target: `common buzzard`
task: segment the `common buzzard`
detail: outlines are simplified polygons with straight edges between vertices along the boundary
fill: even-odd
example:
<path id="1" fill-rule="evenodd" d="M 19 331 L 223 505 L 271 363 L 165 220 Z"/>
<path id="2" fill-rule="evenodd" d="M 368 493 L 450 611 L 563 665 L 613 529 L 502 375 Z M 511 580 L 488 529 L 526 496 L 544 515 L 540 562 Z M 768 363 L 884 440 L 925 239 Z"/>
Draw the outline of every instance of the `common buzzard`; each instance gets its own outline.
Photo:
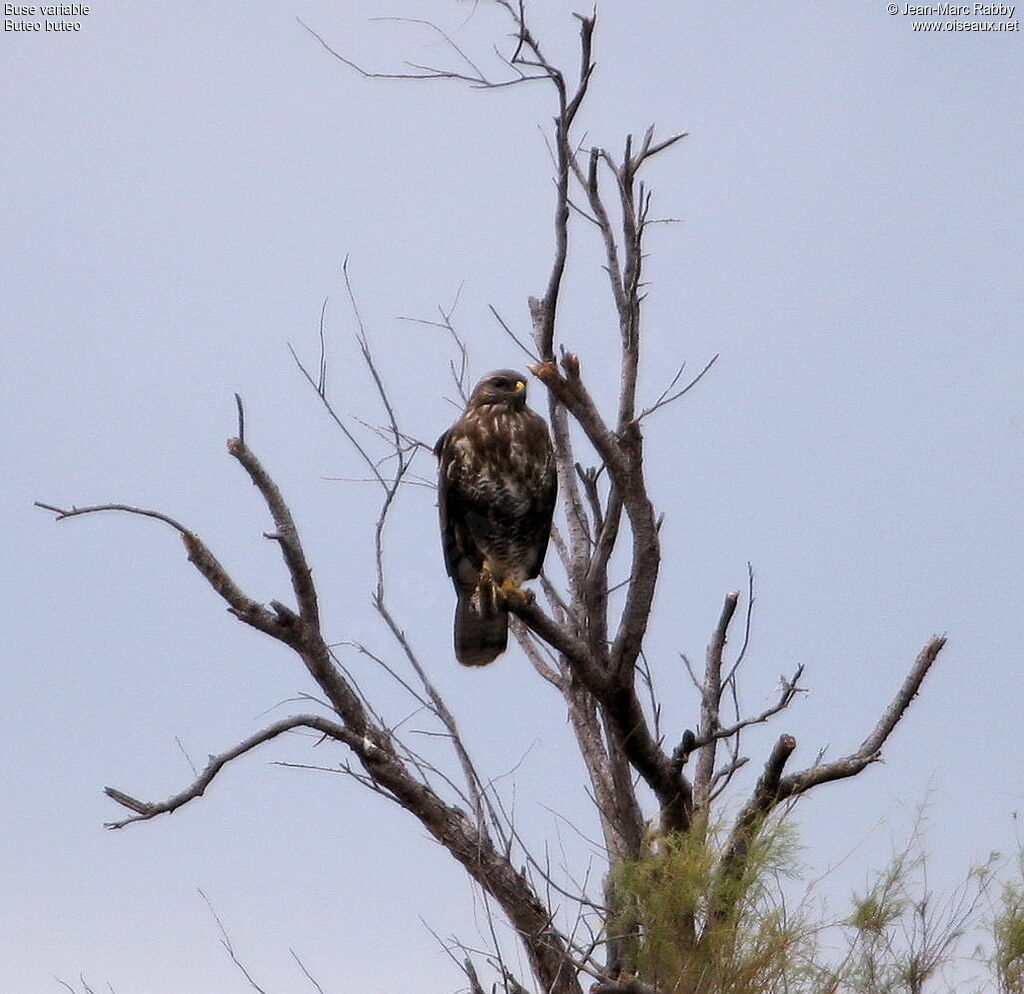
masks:
<path id="1" fill-rule="evenodd" d="M 547 547 L 558 485 L 553 450 L 545 421 L 526 406 L 526 380 L 521 372 L 500 369 L 483 377 L 473 390 L 464 413 L 438 441 L 433 450 L 438 458 L 438 503 L 445 563 L 458 597 L 453 630 L 455 653 L 460 663 L 471 666 L 486 665 L 506 649 L 508 630 L 507 602 L 530 597 L 519 586 L 540 573 Z"/>

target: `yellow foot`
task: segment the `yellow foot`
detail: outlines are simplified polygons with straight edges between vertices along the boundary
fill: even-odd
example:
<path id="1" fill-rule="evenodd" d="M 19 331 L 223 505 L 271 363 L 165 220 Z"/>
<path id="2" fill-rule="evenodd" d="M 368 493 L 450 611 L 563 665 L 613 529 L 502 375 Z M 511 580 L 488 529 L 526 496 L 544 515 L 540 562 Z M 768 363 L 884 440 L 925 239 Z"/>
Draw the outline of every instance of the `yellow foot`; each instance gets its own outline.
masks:
<path id="1" fill-rule="evenodd" d="M 535 598 L 533 592 L 520 587 L 510 578 L 506 577 L 501 583 L 498 589 L 499 598 L 508 605 L 514 607 L 524 607 L 533 603 Z"/>

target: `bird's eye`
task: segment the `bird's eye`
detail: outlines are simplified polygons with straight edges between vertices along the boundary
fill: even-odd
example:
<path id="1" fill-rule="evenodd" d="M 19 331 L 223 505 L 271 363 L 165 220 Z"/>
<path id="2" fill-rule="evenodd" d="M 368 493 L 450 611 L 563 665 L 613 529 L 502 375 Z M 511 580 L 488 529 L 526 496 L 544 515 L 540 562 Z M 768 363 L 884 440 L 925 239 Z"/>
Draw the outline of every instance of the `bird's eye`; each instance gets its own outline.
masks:
<path id="1" fill-rule="evenodd" d="M 502 377 L 497 377 L 492 380 L 492 384 L 496 387 L 504 389 L 509 387 L 509 382 L 506 378 Z"/>

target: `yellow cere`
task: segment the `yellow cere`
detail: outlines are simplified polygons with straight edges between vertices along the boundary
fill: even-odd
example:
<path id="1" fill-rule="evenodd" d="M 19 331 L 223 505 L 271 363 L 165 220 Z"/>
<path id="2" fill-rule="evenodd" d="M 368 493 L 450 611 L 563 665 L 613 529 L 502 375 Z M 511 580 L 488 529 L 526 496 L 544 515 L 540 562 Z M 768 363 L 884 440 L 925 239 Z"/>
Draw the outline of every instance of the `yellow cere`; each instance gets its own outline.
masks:
<path id="1" fill-rule="evenodd" d="M 526 388 L 526 383 L 521 380 L 516 380 L 515 387 L 516 391 L 520 391 Z"/>

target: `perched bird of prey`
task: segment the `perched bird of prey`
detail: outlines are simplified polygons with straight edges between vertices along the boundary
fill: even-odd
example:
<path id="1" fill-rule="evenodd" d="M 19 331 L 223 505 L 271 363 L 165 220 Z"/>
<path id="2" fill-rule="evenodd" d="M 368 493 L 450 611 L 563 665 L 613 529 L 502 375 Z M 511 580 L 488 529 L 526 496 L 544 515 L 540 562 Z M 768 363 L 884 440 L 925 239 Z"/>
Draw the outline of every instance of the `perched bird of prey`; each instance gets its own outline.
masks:
<path id="1" fill-rule="evenodd" d="M 444 558 L 458 597 L 454 626 L 454 646 L 458 662 L 470 666 L 486 665 L 506 649 L 508 630 L 508 602 L 527 602 L 531 595 L 519 586 L 540 573 L 547 548 L 557 489 L 557 478 L 553 450 L 545 421 L 526 406 L 526 378 L 515 370 L 498 370 L 483 377 L 473 390 L 464 413 L 438 441 L 434 450 L 439 460 L 438 501 Z"/>

